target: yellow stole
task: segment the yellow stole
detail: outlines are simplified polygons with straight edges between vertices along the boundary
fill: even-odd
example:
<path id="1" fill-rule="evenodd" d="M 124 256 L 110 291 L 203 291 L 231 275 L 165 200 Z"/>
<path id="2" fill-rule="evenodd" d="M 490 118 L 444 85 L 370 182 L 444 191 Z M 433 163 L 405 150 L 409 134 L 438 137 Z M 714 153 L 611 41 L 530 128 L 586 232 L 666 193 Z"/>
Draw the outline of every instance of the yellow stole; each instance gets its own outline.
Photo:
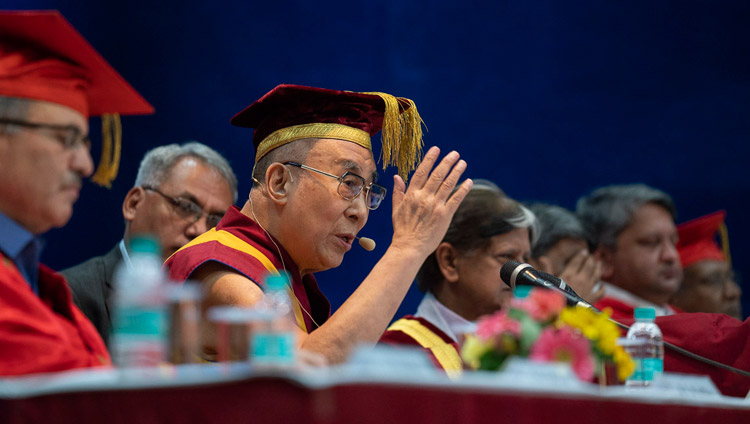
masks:
<path id="1" fill-rule="evenodd" d="M 270 259 L 256 248 L 234 235 L 224 230 L 217 230 L 214 228 L 192 240 L 177 251 L 178 252 L 189 247 L 213 241 L 215 241 L 227 247 L 244 253 L 256 259 L 272 274 L 279 274 L 278 270 L 273 264 Z M 293 308 L 296 321 L 299 327 L 306 332 L 309 332 L 306 326 L 300 301 L 296 296 L 291 286 L 286 287 L 292 300 L 294 300 L 294 306 Z"/>
<path id="2" fill-rule="evenodd" d="M 406 334 L 415 340 L 422 347 L 430 350 L 434 355 L 449 377 L 454 378 L 460 376 L 463 370 L 462 361 L 455 348 L 417 320 L 402 318 L 392 324 L 387 331 L 400 331 Z"/>

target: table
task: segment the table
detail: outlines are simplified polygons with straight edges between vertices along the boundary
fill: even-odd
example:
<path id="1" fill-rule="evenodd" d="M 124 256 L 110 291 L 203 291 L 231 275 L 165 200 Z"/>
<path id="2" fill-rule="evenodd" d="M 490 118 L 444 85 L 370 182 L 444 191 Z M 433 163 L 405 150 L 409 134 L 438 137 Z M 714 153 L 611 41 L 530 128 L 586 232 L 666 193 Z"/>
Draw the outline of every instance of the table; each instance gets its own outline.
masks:
<path id="1" fill-rule="evenodd" d="M 639 423 L 643 422 L 747 424 L 750 420 L 750 400 L 736 398 L 691 396 L 683 393 L 655 391 L 629 393 L 624 387 L 601 388 L 561 377 L 548 378 L 507 376 L 491 373 L 469 373 L 455 381 L 433 371 L 398 369 L 388 371 L 347 367 L 310 371 L 289 371 L 257 370 L 246 364 L 235 364 L 224 367 L 217 365 L 138 370 L 127 372 L 113 370 L 79 371 L 47 376 L 36 376 L 0 380 L 0 424 L 98 422 L 110 424 L 121 423 L 205 422 L 228 423 L 486 423 Z"/>

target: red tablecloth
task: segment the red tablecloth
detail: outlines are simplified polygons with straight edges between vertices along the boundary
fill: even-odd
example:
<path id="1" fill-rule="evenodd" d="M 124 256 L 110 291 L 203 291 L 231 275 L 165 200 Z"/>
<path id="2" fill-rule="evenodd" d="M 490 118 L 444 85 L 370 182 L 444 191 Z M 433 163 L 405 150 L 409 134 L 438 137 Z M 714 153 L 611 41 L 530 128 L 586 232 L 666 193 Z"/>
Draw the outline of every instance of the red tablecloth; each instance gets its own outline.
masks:
<path id="1" fill-rule="evenodd" d="M 750 405 L 729 405 L 713 404 L 698 406 L 678 403 L 658 404 L 653 401 L 592 395 L 509 390 L 483 386 L 442 384 L 426 385 L 392 382 L 342 382 L 314 387 L 289 378 L 249 376 L 240 380 L 193 385 L 144 388 L 100 388 L 21 396 L 0 397 L 0 423 L 79 423 L 96 422 L 109 424 L 122 423 L 206 422 L 229 423 L 399 423 L 576 423 L 625 423 L 630 424 L 650 422 L 669 423 L 750 423 Z"/>

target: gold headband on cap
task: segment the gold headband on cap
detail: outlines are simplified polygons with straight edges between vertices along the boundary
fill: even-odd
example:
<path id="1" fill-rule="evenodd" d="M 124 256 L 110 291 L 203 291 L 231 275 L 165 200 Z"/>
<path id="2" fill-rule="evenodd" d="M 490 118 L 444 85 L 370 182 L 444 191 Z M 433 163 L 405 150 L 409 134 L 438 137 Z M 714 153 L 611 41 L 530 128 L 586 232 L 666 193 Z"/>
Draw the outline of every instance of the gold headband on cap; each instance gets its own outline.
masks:
<path id="1" fill-rule="evenodd" d="M 381 137 L 382 146 L 381 157 L 384 170 L 388 166 L 396 165 L 400 176 L 406 181 L 409 173 L 415 169 L 421 159 L 423 146 L 423 134 L 421 126 L 424 124 L 415 104 L 412 100 L 404 98 L 398 98 L 389 94 L 380 92 L 366 92 L 361 94 L 378 96 L 385 104 L 382 124 Z M 323 123 L 319 122 L 290 126 L 276 130 L 263 139 L 258 145 L 255 157 L 255 163 L 271 151 L 277 148 L 294 141 L 310 138 L 318 138 L 335 139 L 353 142 L 372 151 L 370 136 L 367 131 L 337 123 Z"/>

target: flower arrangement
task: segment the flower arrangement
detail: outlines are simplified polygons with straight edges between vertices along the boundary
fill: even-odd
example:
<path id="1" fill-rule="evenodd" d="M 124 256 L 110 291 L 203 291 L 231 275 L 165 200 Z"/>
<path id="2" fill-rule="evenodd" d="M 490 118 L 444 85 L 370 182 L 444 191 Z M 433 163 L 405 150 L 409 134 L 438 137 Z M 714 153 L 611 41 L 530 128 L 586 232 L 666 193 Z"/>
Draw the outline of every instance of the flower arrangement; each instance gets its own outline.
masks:
<path id="1" fill-rule="evenodd" d="M 600 314 L 582 307 L 566 307 L 564 296 L 554 291 L 535 288 L 524 298 L 513 298 L 510 309 L 497 312 L 478 320 L 476 334 L 468 334 L 463 345 L 461 355 L 464 361 L 474 370 L 498 370 L 507 358 L 514 356 L 526 357 L 532 360 L 546 362 L 553 361 L 569 363 L 578 377 L 591 382 L 596 374 L 603 381 L 605 365 L 612 364 L 616 367 L 618 380 L 623 381 L 634 371 L 634 363 L 622 347 L 615 343 L 620 334 L 616 325 L 608 320 L 611 311 L 606 309 Z"/>

